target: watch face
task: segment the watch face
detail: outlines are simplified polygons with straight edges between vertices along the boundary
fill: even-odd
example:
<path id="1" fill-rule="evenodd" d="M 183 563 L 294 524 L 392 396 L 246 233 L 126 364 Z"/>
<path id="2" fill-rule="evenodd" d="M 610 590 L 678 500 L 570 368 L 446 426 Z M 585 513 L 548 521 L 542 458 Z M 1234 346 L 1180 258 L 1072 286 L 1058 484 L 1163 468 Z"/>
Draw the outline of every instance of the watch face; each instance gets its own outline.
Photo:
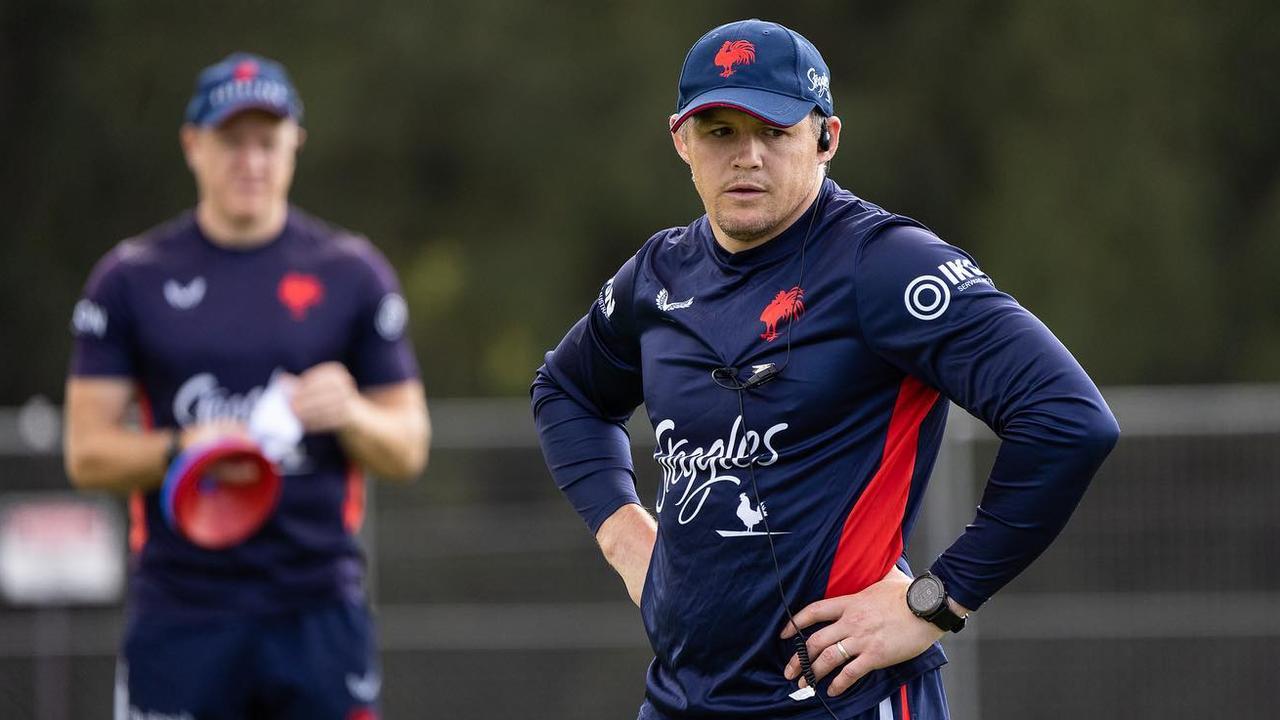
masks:
<path id="1" fill-rule="evenodd" d="M 941 581 L 934 577 L 926 575 L 918 578 L 909 586 L 907 598 L 908 604 L 912 611 L 918 614 L 929 614 L 937 610 L 943 601 L 943 587 Z"/>

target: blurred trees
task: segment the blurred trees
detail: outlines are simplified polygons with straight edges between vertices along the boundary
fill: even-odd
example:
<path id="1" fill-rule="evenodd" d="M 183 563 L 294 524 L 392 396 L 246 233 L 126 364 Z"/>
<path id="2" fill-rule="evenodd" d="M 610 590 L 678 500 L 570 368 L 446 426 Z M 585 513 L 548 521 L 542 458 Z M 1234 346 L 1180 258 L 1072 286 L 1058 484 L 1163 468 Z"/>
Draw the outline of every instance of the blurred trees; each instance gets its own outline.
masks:
<path id="1" fill-rule="evenodd" d="M 831 65 L 836 106 L 847 128 L 831 174 L 847 188 L 890 209 L 912 215 L 975 255 L 998 284 L 1045 320 L 1103 384 L 1280 380 L 1280 247 L 1280 107 L 1274 74 L 1280 66 L 1280 10 L 1258 0 L 1221 7 L 1112 0 L 1070 0 L 1057 4 L 978 1 L 951 3 L 795 2 L 615 3 L 232 1 L 170 4 L 115 0 L 8 0 L 0 10 L 0 401 L 15 404 L 36 391 L 59 396 L 69 343 L 66 322 L 89 268 L 112 244 L 190 206 L 194 193 L 177 146 L 177 129 L 196 71 L 235 49 L 255 50 L 287 63 L 307 105 L 309 140 L 300 160 L 294 200 L 332 221 L 370 235 L 400 269 L 429 391 L 435 396 L 522 393 L 543 353 L 588 306 L 600 285 L 654 230 L 692 220 L 701 209 L 664 129 L 688 45 L 717 22 L 754 15 L 786 22 L 813 40 Z"/>

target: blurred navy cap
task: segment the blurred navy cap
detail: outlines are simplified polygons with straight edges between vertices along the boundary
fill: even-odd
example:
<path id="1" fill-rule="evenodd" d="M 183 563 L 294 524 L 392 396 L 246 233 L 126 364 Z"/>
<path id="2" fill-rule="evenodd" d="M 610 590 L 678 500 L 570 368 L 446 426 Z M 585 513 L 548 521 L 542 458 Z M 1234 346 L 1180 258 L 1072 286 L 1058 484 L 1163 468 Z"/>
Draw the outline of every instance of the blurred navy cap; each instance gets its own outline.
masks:
<path id="1" fill-rule="evenodd" d="M 789 127 L 801 121 L 816 107 L 825 117 L 834 113 L 829 70 L 816 48 L 800 34 L 776 23 L 752 19 L 720 25 L 694 43 L 685 60 L 679 82 L 676 119 L 670 127 L 673 132 L 691 116 L 708 108 L 725 107 L 741 110 L 777 127 Z"/>
<path id="2" fill-rule="evenodd" d="M 233 53 L 221 61 L 204 69 L 197 78 L 195 90 L 186 110 L 185 121 L 200 126 L 217 126 L 239 112 L 254 109 L 302 122 L 303 105 L 284 67 L 275 61 L 249 53 Z"/>

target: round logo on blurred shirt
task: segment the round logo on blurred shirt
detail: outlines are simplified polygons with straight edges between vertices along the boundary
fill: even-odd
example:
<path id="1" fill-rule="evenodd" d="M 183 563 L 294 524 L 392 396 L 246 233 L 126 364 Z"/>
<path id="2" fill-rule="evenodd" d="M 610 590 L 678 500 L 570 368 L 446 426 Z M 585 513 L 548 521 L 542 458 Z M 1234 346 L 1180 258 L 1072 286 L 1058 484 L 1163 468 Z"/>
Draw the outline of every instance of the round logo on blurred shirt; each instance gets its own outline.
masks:
<path id="1" fill-rule="evenodd" d="M 399 340 L 407 323 L 408 309 L 404 299 L 400 294 L 392 293 L 386 295 L 381 302 L 375 320 L 375 326 L 378 333 L 385 339 L 389 341 Z"/>
<path id="2" fill-rule="evenodd" d="M 73 309 L 72 328 L 77 336 L 91 335 L 101 338 L 105 336 L 108 320 L 107 312 L 103 307 L 87 299 L 80 299 Z"/>

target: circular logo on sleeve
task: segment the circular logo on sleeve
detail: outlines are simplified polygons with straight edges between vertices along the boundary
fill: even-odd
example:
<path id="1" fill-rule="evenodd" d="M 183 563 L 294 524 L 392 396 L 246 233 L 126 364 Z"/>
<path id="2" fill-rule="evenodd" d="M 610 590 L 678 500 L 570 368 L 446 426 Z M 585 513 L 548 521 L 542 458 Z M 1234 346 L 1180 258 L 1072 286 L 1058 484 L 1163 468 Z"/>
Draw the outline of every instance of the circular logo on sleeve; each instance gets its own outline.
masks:
<path id="1" fill-rule="evenodd" d="M 92 335 L 100 338 L 104 337 L 107 329 L 108 317 L 106 310 L 99 305 L 87 299 L 80 299 L 74 307 L 72 321 L 72 329 L 76 335 Z"/>
<path id="2" fill-rule="evenodd" d="M 904 294 L 904 302 L 909 313 L 915 318 L 926 321 L 934 320 L 942 315 L 948 308 L 950 301 L 950 291 L 945 282 L 936 276 L 930 275 L 923 275 L 916 278 L 909 283 Z"/>
<path id="3" fill-rule="evenodd" d="M 407 304 L 402 296 L 396 293 L 388 293 L 381 301 L 375 319 L 375 327 L 380 336 L 389 341 L 398 340 L 402 335 L 407 322 L 408 312 Z"/>

